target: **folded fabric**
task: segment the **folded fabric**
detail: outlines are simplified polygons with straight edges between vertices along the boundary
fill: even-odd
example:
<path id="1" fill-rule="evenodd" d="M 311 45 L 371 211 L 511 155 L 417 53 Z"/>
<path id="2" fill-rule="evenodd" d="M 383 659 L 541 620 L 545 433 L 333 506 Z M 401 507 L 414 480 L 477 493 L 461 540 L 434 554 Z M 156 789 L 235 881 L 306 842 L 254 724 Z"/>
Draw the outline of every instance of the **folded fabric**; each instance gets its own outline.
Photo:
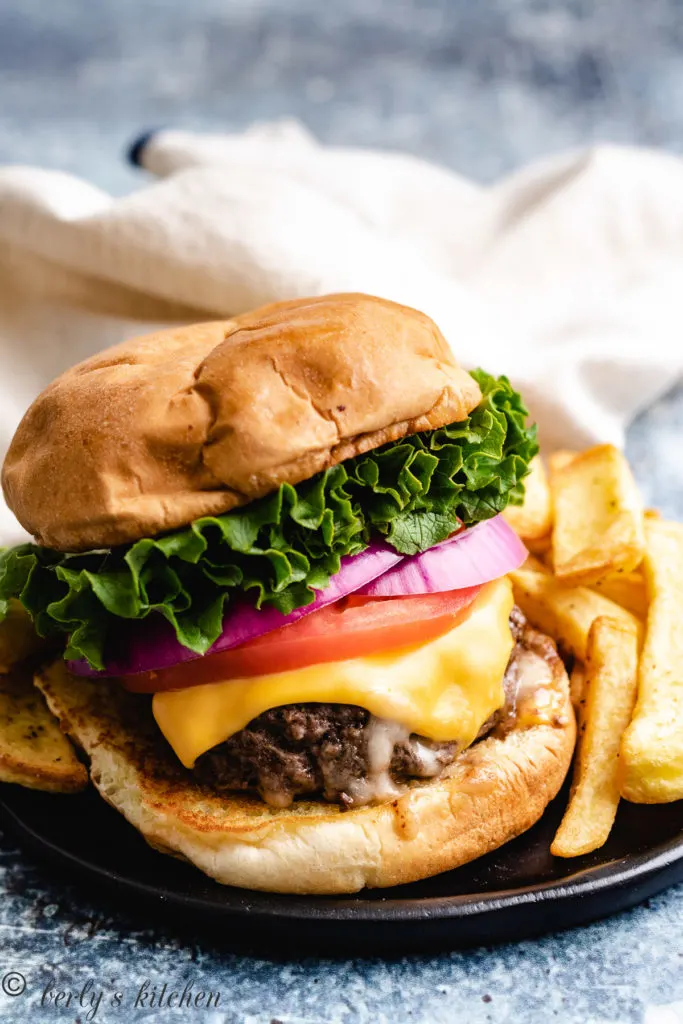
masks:
<path id="1" fill-rule="evenodd" d="M 226 317 L 277 299 L 350 290 L 370 292 L 420 308 L 436 319 L 462 363 L 508 374 L 525 395 L 539 426 L 543 447 L 576 447 L 597 441 L 623 442 L 623 429 L 633 414 L 678 380 L 683 361 L 683 160 L 651 151 L 602 146 L 536 163 L 488 189 L 411 156 L 320 145 L 296 123 L 260 126 L 240 135 L 202 135 L 164 130 L 138 148 L 139 163 L 160 179 L 116 200 L 85 181 L 57 172 L 21 167 L 0 168 L 0 460 L 23 411 L 34 396 L 65 367 L 122 338 L 171 322 Z M 20 535 L 12 515 L 0 504 L 0 539 Z"/>

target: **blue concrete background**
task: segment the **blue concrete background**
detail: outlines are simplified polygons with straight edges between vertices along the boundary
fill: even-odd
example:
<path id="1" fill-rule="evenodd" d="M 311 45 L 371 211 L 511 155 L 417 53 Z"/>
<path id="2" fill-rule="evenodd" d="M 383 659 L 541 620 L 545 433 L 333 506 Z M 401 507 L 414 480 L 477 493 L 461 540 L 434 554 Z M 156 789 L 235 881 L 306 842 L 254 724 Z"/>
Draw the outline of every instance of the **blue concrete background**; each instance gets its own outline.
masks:
<path id="1" fill-rule="evenodd" d="M 559 5 L 533 0 L 212 0 L 89 0 L 0 0 L 0 162 L 22 162 L 70 170 L 116 193 L 128 192 L 145 178 L 123 162 L 125 147 L 144 129 L 165 124 L 201 130 L 239 129 L 254 120 L 295 115 L 326 141 L 400 148 L 436 159 L 486 182 L 535 156 L 599 139 L 683 149 L 683 4 L 675 0 L 573 0 Z M 0 1019 L 17 1022 L 163 1020 L 250 1022 L 537 1021 L 672 1024 L 683 1019 L 683 886 L 626 915 L 565 934 L 497 949 L 398 960 L 301 961 L 285 964 L 231 955 L 198 935 L 191 942 L 171 928 L 142 932 L 18 852 L 8 838 L 0 839 L 0 972 L 19 970 L 26 976 L 27 991 L 14 999 L 0 994 Z M 628 450 L 649 501 L 683 519 L 682 394 L 678 388 L 633 425 Z M 129 1008 L 144 980 L 181 988 L 186 982 L 222 993 L 220 1009 L 180 1011 Z M 72 1006 L 53 1003 L 56 988 L 74 992 Z M 93 984 L 78 1007 L 76 997 L 88 980 Z M 51 979 L 55 983 L 42 1008 L 41 994 Z M 122 992 L 122 1006 L 109 1005 L 116 992 Z"/>
<path id="2" fill-rule="evenodd" d="M 568 0 L 564 4 L 532 0 L 326 0 L 92 0 L 0 0 L 0 160 L 50 165 L 82 174 L 115 192 L 131 188 L 137 179 L 119 162 L 124 146 L 143 128 L 166 124 L 191 128 L 238 129 L 256 119 L 296 115 L 325 141 L 397 147 L 437 159 L 481 180 L 490 180 L 532 157 L 597 139 L 679 148 L 683 145 L 683 11 L 678 0 Z"/>

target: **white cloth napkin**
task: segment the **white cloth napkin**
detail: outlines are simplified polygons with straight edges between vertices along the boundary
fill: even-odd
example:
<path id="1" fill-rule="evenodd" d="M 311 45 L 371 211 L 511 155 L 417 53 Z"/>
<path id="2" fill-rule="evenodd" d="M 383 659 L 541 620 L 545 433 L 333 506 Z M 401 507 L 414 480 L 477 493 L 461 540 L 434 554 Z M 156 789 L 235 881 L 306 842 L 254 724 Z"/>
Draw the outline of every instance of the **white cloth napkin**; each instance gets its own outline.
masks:
<path id="1" fill-rule="evenodd" d="M 25 167 L 0 167 L 0 461 L 19 418 L 33 397 L 63 368 L 118 340 L 162 323 L 224 317 L 279 299 L 352 289 L 369 292 L 419 307 L 436 319 L 462 363 L 508 374 L 523 391 L 539 424 L 544 447 L 577 447 L 600 440 L 621 443 L 627 421 L 679 378 L 683 365 L 683 160 L 655 152 L 602 146 L 536 163 L 488 189 L 411 156 L 321 145 L 295 123 L 258 126 L 241 135 L 203 135 L 166 131 L 152 137 L 142 151 L 142 164 L 161 179 L 117 200 L 86 182 L 61 173 Z M 20 532 L 11 514 L 0 502 L 0 539 L 13 539 Z"/>

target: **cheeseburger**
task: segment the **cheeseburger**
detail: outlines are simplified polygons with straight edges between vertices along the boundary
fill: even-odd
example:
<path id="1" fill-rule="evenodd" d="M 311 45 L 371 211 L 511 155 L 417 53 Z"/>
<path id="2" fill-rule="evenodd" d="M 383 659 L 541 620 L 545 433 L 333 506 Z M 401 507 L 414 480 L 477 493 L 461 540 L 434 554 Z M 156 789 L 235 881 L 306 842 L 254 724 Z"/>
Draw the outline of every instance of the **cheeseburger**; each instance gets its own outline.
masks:
<path id="1" fill-rule="evenodd" d="M 36 541 L 0 553 L 0 612 L 21 601 L 40 635 L 62 641 L 65 656 L 39 673 L 37 683 L 63 728 L 85 754 L 94 786 L 157 848 L 187 859 L 222 883 L 271 891 L 333 893 L 407 882 L 442 872 L 488 852 L 533 825 L 563 783 L 575 735 L 565 671 L 551 640 L 530 628 L 514 602 L 507 575 L 527 554 L 500 514 L 509 502 L 519 503 L 536 442 L 523 402 L 506 378 L 461 369 L 433 321 L 413 309 L 356 293 L 274 304 L 235 319 L 162 331 L 109 349 L 64 373 L 38 397 L 15 432 L 1 478 L 7 503 Z"/>

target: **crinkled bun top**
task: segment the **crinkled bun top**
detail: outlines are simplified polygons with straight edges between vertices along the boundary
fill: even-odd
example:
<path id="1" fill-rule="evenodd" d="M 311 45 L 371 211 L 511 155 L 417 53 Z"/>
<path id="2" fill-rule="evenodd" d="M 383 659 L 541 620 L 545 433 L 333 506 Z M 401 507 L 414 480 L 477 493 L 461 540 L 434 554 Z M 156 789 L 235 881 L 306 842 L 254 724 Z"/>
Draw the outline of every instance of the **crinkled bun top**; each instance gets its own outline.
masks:
<path id="1" fill-rule="evenodd" d="M 330 466 L 402 436 L 464 419 L 482 398 L 476 382 L 456 363 L 443 336 L 430 318 L 410 308 L 361 294 L 342 294 L 275 304 L 231 320 L 174 328 L 131 340 L 96 355 L 64 373 L 37 398 L 20 423 L 5 460 L 2 479 L 5 498 L 22 525 L 45 546 L 69 552 L 108 547 L 182 527 L 198 517 L 224 512 L 276 489 L 282 482 L 297 483 Z"/>

